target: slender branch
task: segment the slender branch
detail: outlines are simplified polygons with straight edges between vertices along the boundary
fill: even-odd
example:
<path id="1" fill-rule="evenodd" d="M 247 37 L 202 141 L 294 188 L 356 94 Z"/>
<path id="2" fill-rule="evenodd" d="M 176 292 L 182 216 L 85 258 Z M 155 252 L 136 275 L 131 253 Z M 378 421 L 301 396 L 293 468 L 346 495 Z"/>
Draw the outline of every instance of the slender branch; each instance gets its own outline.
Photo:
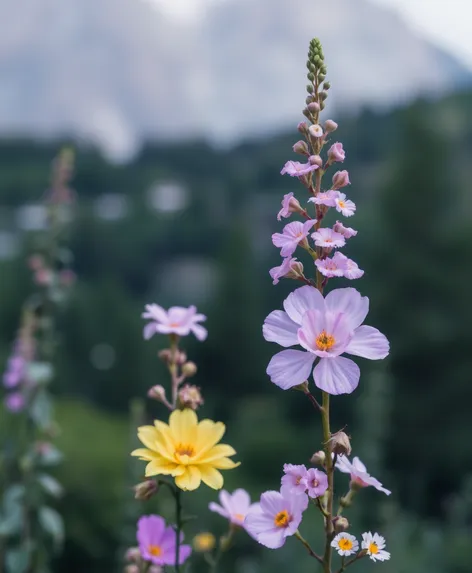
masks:
<path id="1" fill-rule="evenodd" d="M 341 568 L 335 573 L 342 573 L 346 570 L 345 569 L 351 565 L 355 562 L 361 559 L 367 555 L 366 551 L 361 551 L 352 559 L 346 562 L 344 562 L 344 557 L 343 559 Z"/>
<path id="2" fill-rule="evenodd" d="M 175 491 L 176 511 L 176 536 L 175 559 L 175 572 L 178 573 L 180 572 L 180 547 L 181 541 L 180 541 L 182 525 L 182 515 L 181 492 L 180 488 L 176 487 Z"/>
<path id="3" fill-rule="evenodd" d="M 295 534 L 295 537 L 304 545 L 308 552 L 310 556 L 316 559 L 319 563 L 323 564 L 323 559 L 317 554 L 316 554 L 310 546 L 308 542 L 303 538 L 299 532 L 298 530 Z"/>
<path id="4" fill-rule="evenodd" d="M 324 517 L 328 518 L 329 516 L 329 515 L 323 506 L 320 500 L 320 498 L 314 498 L 316 499 L 312 499 L 313 504 L 320 510 Z"/>
<path id="5" fill-rule="evenodd" d="M 306 395 L 317 410 L 322 411 L 322 407 L 321 406 L 313 395 L 307 390 L 305 393 Z"/>
<path id="6" fill-rule="evenodd" d="M 237 528 L 231 524 L 227 535 L 221 538 L 219 544 L 218 549 L 215 556 L 210 563 L 211 567 L 209 568 L 210 573 L 217 573 L 219 563 L 224 552 L 225 552 L 231 547 L 234 535 Z"/>
<path id="7" fill-rule="evenodd" d="M 322 409 L 322 415 L 323 437 L 325 453 L 326 456 L 325 461 L 328 480 L 328 488 L 326 492 L 327 499 L 326 508 L 327 515 L 325 522 L 326 539 L 323 563 L 325 573 L 330 573 L 331 569 L 331 543 L 333 532 L 332 513 L 333 515 L 333 497 L 334 489 L 333 462 L 330 451 L 329 442 L 331 436 L 330 427 L 330 396 L 327 392 L 323 392 Z"/>

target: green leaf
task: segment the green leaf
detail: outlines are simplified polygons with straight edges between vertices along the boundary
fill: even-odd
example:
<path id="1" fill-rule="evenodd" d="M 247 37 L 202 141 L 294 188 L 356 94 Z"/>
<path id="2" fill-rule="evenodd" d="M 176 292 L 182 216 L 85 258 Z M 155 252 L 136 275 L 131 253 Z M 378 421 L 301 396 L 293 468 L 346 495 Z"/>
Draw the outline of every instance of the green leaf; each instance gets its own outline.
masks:
<path id="1" fill-rule="evenodd" d="M 34 422 L 41 428 L 47 428 L 50 424 L 52 419 L 53 411 L 52 403 L 50 398 L 45 390 L 38 391 L 38 393 L 32 405 L 30 410 L 31 416 Z"/>
<path id="2" fill-rule="evenodd" d="M 20 547 L 22 548 L 12 549 L 7 552 L 5 560 L 6 568 L 7 573 L 25 573 L 28 569 L 30 558 L 30 553 L 26 547 Z"/>
<path id="3" fill-rule="evenodd" d="M 44 506 L 39 509 L 38 518 L 39 522 L 44 531 L 51 535 L 56 546 L 57 547 L 63 544 L 62 543 L 64 538 L 64 524 L 61 516 L 57 511 L 47 506 Z"/>
<path id="4" fill-rule="evenodd" d="M 55 478 L 48 474 L 43 473 L 37 476 L 37 480 L 44 490 L 44 491 L 57 498 L 61 497 L 63 493 L 63 487 Z"/>

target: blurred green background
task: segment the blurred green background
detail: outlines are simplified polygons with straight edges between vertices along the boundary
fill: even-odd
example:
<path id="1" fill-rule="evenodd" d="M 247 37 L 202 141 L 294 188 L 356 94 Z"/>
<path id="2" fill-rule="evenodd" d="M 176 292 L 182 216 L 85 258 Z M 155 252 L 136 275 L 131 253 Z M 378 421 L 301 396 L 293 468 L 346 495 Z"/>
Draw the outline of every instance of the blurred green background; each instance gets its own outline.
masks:
<path id="1" fill-rule="evenodd" d="M 134 501 L 131 486 L 140 479 L 144 464 L 128 457 L 135 444 L 134 427 L 142 420 L 168 417 L 164 407 L 147 401 L 144 414 L 138 401 L 152 384 L 167 384 L 166 370 L 156 356 L 166 339 L 143 340 L 141 312 L 145 303 L 156 302 L 162 306 L 195 304 L 208 318 L 209 338 L 204 344 L 189 338 L 183 344 L 200 369 L 194 380 L 207 400 L 200 414 L 227 423 L 226 441 L 236 447 L 241 467 L 226 474 L 225 488 L 245 487 L 256 499 L 265 489 L 278 488 L 284 462 L 306 463 L 320 443 L 319 421 L 309 402 L 297 392 L 283 392 L 270 383 L 264 371 L 276 347 L 262 340 L 261 325 L 266 315 L 280 305 L 295 283 L 284 281 L 274 287 L 267 271 L 280 260 L 270 236 L 282 228 L 276 217 L 283 194 L 293 190 L 302 201 L 303 188 L 297 181 L 278 175 L 299 135 L 295 132 L 218 151 L 198 141 L 185 144 L 147 145 L 131 163 L 117 166 L 107 163 L 96 149 L 79 145 L 74 182 L 79 202 L 70 240 L 78 280 L 67 308 L 60 318 L 61 347 L 57 360 L 57 417 L 62 430 L 57 442 L 67 457 L 57 473 L 67 492 L 59 505 L 67 526 L 65 550 L 56 563 L 56 572 L 91 573 L 122 571 L 122 549 L 133 542 L 138 514 L 160 512 L 171 520 L 173 509 L 165 492 L 146 504 Z M 347 191 L 359 209 L 350 223 L 360 234 L 349 242 L 348 253 L 366 273 L 354 286 L 371 299 L 369 321 L 391 339 L 391 356 L 381 364 L 359 360 L 363 376 L 356 393 L 333 400 L 334 430 L 347 426 L 356 453 L 393 494 L 388 498 L 371 488 L 363 491 L 347 514 L 355 520 L 355 535 L 372 528 L 385 535 L 392 560 L 380 566 L 385 573 L 470 573 L 470 542 L 472 530 L 472 429 L 470 422 L 472 351 L 470 288 L 472 281 L 472 201 L 469 189 L 472 176 L 472 92 L 437 101 L 422 101 L 388 114 L 365 112 L 354 118 L 340 120 L 336 140 L 344 142 L 352 185 Z M 41 228 L 41 195 L 48 182 L 50 162 L 62 144 L 25 141 L 0 141 L 0 365 L 5 365 L 25 297 L 34 290 L 25 260 L 34 233 Z M 315 570 L 316 565 L 291 538 L 280 552 L 261 548 L 241 532 L 235 548 L 225 557 L 224 572 L 267 573 L 288 568 L 301 573 Z M 217 495 L 203 486 L 196 494 L 184 494 L 185 507 L 200 518 L 187 526 L 187 538 L 204 529 L 223 535 L 226 523 L 206 507 Z M 316 548 L 322 542 L 318 524 L 308 516 L 300 531 Z M 347 485 L 347 477 L 338 475 L 340 495 Z M 347 286 L 343 279 L 330 281 L 329 288 Z M 363 562 L 358 571 L 377 566 Z"/>

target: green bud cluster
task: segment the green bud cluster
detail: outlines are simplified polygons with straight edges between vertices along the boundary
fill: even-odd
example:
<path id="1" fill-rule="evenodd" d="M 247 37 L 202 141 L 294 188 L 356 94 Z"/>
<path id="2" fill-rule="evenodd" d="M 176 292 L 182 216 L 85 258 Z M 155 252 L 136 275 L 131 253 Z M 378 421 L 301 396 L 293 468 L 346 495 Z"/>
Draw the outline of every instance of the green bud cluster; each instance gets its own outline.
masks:
<path id="1" fill-rule="evenodd" d="M 325 106 L 325 101 L 327 97 L 327 91 L 330 87 L 329 82 L 322 83 L 325 81 L 327 73 L 327 68 L 324 59 L 324 55 L 321 42 L 318 38 L 314 38 L 310 42 L 308 55 L 308 59 L 306 64 L 308 71 L 307 76 L 309 83 L 307 86 L 307 93 L 308 91 L 310 101 L 315 101 L 313 95 L 315 92 L 315 85 L 320 86 L 322 85 L 322 91 L 318 91 L 320 107 L 322 110 Z"/>

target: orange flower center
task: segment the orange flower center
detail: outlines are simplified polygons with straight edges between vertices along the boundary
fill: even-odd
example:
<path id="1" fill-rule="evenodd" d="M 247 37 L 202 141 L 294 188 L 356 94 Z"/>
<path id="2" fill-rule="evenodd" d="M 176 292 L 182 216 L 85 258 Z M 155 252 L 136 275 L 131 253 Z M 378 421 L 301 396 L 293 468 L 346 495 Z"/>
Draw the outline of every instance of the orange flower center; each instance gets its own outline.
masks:
<path id="1" fill-rule="evenodd" d="M 375 555 L 376 554 L 379 552 L 379 549 L 376 543 L 375 542 L 371 542 L 369 546 L 369 551 L 370 553 Z"/>
<path id="2" fill-rule="evenodd" d="M 343 538 L 339 540 L 338 545 L 340 549 L 346 551 L 351 550 L 353 546 L 353 542 L 349 539 L 345 538 Z"/>
<path id="3" fill-rule="evenodd" d="M 315 343 L 318 349 L 322 351 L 325 351 L 330 349 L 335 343 L 335 338 L 331 335 L 327 334 L 325 330 L 323 330 L 317 337 Z"/>
<path id="4" fill-rule="evenodd" d="M 238 521 L 243 522 L 245 518 L 246 517 L 242 514 L 238 513 L 236 514 L 234 514 L 234 519 L 236 519 Z"/>
<path id="5" fill-rule="evenodd" d="M 175 454 L 177 454 L 181 456 L 186 455 L 190 457 L 195 455 L 195 449 L 192 445 L 179 443 L 176 447 L 175 450 Z"/>
<path id="6" fill-rule="evenodd" d="M 280 528 L 284 528 L 288 526 L 291 520 L 291 516 L 289 514 L 286 510 L 283 510 L 276 514 L 274 521 L 275 526 Z"/>
<path id="7" fill-rule="evenodd" d="M 160 557 L 162 554 L 162 550 L 160 546 L 154 545 L 150 545 L 148 548 L 148 550 L 149 554 L 156 557 Z"/>
<path id="8" fill-rule="evenodd" d="M 176 327 L 180 326 L 180 324 L 176 322 L 172 322 L 174 323 L 170 323 L 169 326 L 172 327 Z"/>
<path id="9" fill-rule="evenodd" d="M 341 200 L 338 200 L 338 203 L 339 207 L 344 208 L 345 208 L 345 202 Z"/>

